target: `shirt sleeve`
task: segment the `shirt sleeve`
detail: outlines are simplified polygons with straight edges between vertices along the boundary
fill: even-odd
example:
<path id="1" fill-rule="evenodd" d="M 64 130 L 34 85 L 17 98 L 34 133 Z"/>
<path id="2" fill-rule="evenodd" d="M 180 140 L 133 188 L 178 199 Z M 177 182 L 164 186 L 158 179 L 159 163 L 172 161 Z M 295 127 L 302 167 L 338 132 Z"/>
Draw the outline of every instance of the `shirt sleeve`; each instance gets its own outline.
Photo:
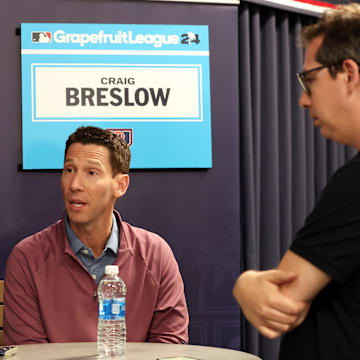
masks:
<path id="1" fill-rule="evenodd" d="M 320 269 L 325 272 L 337 282 L 342 284 L 358 270 L 360 265 L 360 163 L 358 155 L 354 160 L 351 161 L 336 172 L 322 193 L 318 202 L 315 206 L 312 212 L 308 217 L 303 228 L 299 230 L 290 248 L 294 252 L 307 260 Z"/>
<path id="2" fill-rule="evenodd" d="M 38 300 L 34 283 L 32 279 L 30 268 L 25 254 L 16 246 L 8 258 L 6 269 L 5 278 L 4 307 L 4 326 L 5 344 L 9 345 L 24 344 L 49 342 L 43 326 Z"/>
<path id="3" fill-rule="evenodd" d="M 154 313 L 148 334 L 147 342 L 173 343 L 188 343 L 188 331 L 189 317 L 185 298 L 183 281 L 180 273 L 178 265 L 169 246 L 165 242 L 160 247 L 160 252 L 158 261 L 161 261 L 161 267 L 159 283 L 159 290 Z"/>

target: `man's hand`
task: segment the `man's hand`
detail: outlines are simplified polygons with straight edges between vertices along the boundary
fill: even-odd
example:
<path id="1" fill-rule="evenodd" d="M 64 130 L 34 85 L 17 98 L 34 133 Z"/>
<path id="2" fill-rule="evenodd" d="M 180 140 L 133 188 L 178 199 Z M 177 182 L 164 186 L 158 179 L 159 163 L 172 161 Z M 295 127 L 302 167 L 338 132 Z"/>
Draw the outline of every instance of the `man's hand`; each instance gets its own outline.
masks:
<path id="1" fill-rule="evenodd" d="M 280 270 L 269 270 L 267 271 L 247 271 L 238 277 L 233 290 L 233 294 L 242 309 L 245 316 L 259 331 L 264 336 L 271 339 L 278 337 L 300 323 L 305 318 L 310 303 L 295 301 L 281 292 L 281 286 L 293 282 L 297 276 L 294 272 L 287 272 Z"/>

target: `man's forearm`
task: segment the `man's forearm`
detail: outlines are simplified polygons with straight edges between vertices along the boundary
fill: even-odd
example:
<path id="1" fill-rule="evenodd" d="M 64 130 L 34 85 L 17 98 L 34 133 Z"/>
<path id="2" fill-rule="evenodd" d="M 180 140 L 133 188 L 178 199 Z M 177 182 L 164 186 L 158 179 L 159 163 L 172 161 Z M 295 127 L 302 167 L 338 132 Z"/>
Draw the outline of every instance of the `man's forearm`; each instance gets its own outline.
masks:
<path id="1" fill-rule="evenodd" d="M 297 275 L 293 282 L 281 284 L 281 289 L 282 293 L 297 301 L 305 302 L 309 304 L 314 298 L 331 280 L 330 276 L 305 259 L 296 254 L 290 250 L 288 250 L 282 259 L 277 269 L 289 272 L 295 272 Z"/>
<path id="2" fill-rule="evenodd" d="M 242 274 L 235 283 L 233 294 L 241 307 L 246 318 L 266 337 L 271 338 L 275 338 L 288 331 L 296 324 L 307 304 L 296 301 L 281 292 L 281 285 L 293 282 L 296 278 L 296 273 L 289 273 L 279 270 L 269 270 L 267 271 L 248 271 Z"/>

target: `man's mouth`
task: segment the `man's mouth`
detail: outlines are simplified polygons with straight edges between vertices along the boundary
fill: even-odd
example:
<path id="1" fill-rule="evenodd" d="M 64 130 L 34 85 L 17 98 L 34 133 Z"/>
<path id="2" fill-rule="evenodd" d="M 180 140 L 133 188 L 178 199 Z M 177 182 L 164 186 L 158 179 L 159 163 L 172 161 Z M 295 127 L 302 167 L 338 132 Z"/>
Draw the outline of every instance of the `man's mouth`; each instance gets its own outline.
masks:
<path id="1" fill-rule="evenodd" d="M 320 126 L 320 122 L 318 118 L 317 117 L 313 117 L 313 120 L 314 126 Z"/>
<path id="2" fill-rule="evenodd" d="M 70 200 L 70 204 L 72 207 L 79 208 L 84 207 L 82 206 L 86 205 L 86 203 L 78 200 Z"/>

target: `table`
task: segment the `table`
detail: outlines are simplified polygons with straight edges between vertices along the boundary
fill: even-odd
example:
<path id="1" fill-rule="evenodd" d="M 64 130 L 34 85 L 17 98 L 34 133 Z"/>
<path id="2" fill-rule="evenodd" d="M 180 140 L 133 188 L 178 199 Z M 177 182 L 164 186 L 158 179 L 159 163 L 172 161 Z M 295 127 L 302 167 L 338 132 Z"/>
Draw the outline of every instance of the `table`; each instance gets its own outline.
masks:
<path id="1" fill-rule="evenodd" d="M 172 344 L 152 343 L 127 343 L 126 348 L 126 352 L 124 360 L 155 360 L 162 357 L 187 356 L 202 360 L 261 360 L 258 357 L 244 352 L 220 348 L 204 346 Z M 97 359 L 97 352 L 96 343 L 90 342 L 87 343 L 56 343 L 40 344 L 18 345 L 18 349 L 17 354 L 9 359 L 14 360 L 93 360 Z"/>

